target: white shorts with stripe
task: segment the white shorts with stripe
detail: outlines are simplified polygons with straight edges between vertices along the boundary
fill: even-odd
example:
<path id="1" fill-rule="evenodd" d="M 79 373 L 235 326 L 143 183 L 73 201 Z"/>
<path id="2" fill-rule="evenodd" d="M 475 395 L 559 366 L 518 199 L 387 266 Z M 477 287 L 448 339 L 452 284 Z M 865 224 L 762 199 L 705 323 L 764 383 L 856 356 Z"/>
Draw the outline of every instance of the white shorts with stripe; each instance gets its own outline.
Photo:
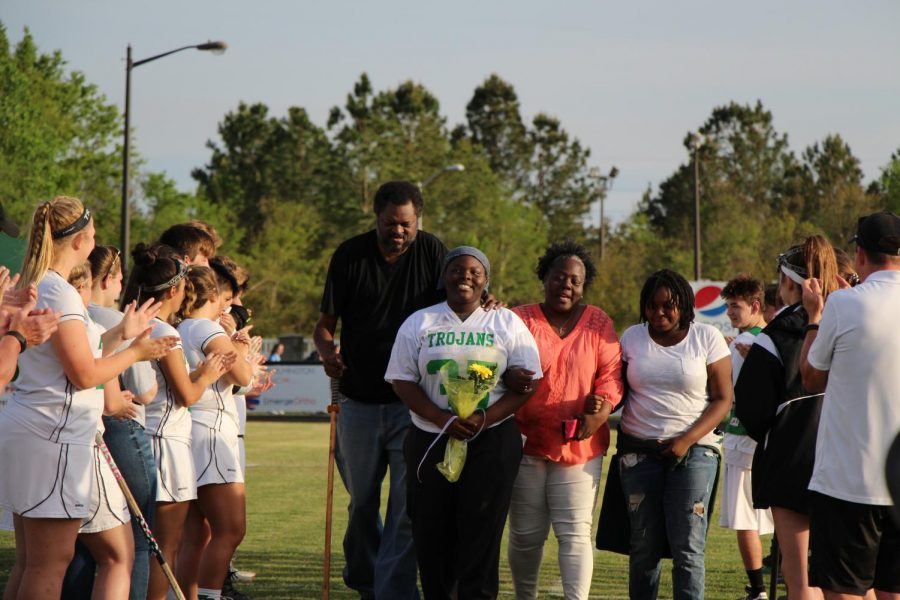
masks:
<path id="1" fill-rule="evenodd" d="M 192 438 L 191 449 L 193 456 L 197 487 L 212 484 L 235 483 L 244 483 L 243 471 L 241 467 L 239 445 L 237 435 L 220 432 L 201 423 L 193 422 L 192 427 Z"/>
<path id="2" fill-rule="evenodd" d="M 762 535 L 774 532 L 774 525 L 770 509 L 754 509 L 752 501 L 751 478 L 751 470 L 726 462 L 722 487 L 719 524 L 723 527 L 736 530 L 742 530 L 757 531 Z"/>
<path id="3" fill-rule="evenodd" d="M 156 465 L 157 481 L 157 502 L 183 502 L 192 500 L 197 498 L 197 489 L 191 445 L 180 440 L 155 436 L 150 436 L 151 445 Z"/>
<path id="4" fill-rule="evenodd" d="M 87 445 L 61 444 L 41 439 L 31 433 L 13 425 L 0 430 L 0 505 L 8 512 L 31 518 L 81 518 L 88 526 L 87 532 L 102 531 L 128 522 L 129 516 L 126 501 L 108 465 L 96 447 Z M 11 519 L 5 517 L 2 524 L 6 529 L 12 525 Z M 10 425 L 11 421 L 5 421 L 3 425 Z"/>

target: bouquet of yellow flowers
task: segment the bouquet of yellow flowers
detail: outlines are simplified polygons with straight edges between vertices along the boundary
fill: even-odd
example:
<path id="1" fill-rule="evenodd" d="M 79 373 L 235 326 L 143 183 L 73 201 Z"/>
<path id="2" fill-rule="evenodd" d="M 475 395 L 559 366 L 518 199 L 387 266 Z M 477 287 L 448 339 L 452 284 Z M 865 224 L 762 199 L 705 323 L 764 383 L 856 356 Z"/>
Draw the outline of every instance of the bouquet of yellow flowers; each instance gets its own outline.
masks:
<path id="1" fill-rule="evenodd" d="M 467 377 L 463 378 L 451 376 L 447 364 L 440 370 L 443 386 L 447 393 L 449 405 L 454 414 L 463 419 L 468 418 L 479 408 L 483 408 L 487 406 L 489 392 L 498 382 L 496 363 L 489 366 L 483 363 L 470 362 L 467 371 Z M 466 460 L 467 452 L 467 441 L 450 438 L 447 444 L 443 461 L 437 465 L 437 469 L 449 482 L 455 482 L 459 479 Z"/>

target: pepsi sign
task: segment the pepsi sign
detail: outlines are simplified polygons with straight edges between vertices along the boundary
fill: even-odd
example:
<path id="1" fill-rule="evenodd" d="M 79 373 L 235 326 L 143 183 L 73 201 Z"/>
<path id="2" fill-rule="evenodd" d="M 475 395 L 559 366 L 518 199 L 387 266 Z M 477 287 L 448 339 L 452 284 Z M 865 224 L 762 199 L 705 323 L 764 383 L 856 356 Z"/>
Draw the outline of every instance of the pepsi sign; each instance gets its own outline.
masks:
<path id="1" fill-rule="evenodd" d="M 736 336 L 738 331 L 732 327 L 729 319 L 726 313 L 727 305 L 720 295 L 726 282 L 721 282 L 706 280 L 690 281 L 695 297 L 695 322 L 707 323 L 716 327 L 726 336 Z"/>

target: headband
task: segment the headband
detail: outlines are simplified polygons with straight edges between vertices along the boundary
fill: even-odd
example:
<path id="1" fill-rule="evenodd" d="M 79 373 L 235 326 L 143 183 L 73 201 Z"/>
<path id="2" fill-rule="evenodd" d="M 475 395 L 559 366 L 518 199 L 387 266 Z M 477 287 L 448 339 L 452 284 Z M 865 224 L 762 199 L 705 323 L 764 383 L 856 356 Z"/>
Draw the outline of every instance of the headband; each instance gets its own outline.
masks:
<path id="1" fill-rule="evenodd" d="M 62 229 L 51 233 L 53 239 L 59 239 L 73 234 L 81 230 L 87 225 L 91 218 L 91 211 L 85 206 L 82 214 L 76 221 Z"/>
<path id="2" fill-rule="evenodd" d="M 139 285 L 139 296 L 141 291 L 153 292 L 162 290 L 173 286 L 186 276 L 189 270 L 189 266 L 176 259 L 172 259 L 177 263 L 179 269 L 178 273 L 169 280 L 160 284 L 151 286 Z"/>
<path id="3" fill-rule="evenodd" d="M 490 263 L 485 254 L 475 247 L 469 246 L 459 246 L 447 252 L 444 258 L 442 269 L 442 276 L 451 261 L 461 256 L 471 256 L 480 262 L 484 268 L 486 278 L 490 279 Z M 444 289 L 443 276 L 438 283 L 438 289 Z M 489 283 L 486 283 L 484 289 L 488 291 Z"/>
<path id="4" fill-rule="evenodd" d="M 806 267 L 792 264 L 788 262 L 788 258 L 803 253 L 802 247 L 797 247 L 778 255 L 777 260 L 779 271 L 799 285 L 802 285 L 803 281 L 809 277 Z"/>
<path id="5" fill-rule="evenodd" d="M 784 265 L 781 265 L 780 270 L 786 276 L 797 284 L 802 285 L 805 280 L 801 275 Z"/>

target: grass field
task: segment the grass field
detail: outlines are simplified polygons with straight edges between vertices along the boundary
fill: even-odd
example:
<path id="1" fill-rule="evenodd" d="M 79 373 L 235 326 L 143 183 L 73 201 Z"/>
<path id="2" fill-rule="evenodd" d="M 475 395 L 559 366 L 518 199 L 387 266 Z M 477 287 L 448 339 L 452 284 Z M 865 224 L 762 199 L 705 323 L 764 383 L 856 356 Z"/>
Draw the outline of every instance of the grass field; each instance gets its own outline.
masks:
<path id="1" fill-rule="evenodd" d="M 248 532 L 238 552 L 239 567 L 259 573 L 253 583 L 241 586 L 242 591 L 258 599 L 282 599 L 321 598 L 323 560 L 325 496 L 329 426 L 327 422 L 250 421 L 247 432 L 247 458 Z M 710 529 L 706 557 L 706 599 L 711 600 L 735 600 L 741 596 L 746 579 L 736 547 L 734 533 L 714 525 Z M 607 552 L 596 551 L 591 598 L 627 599 L 627 557 Z M 357 598 L 344 586 L 340 575 L 343 564 L 341 542 L 346 522 L 347 496 L 336 473 L 332 571 L 331 582 L 332 598 Z M 545 559 L 541 574 L 541 598 L 562 597 L 556 560 L 556 544 L 552 532 L 545 548 Z M 12 533 L 2 532 L 0 536 L 0 581 L 6 582 L 13 560 L 14 545 Z M 501 557 L 501 597 L 512 597 L 512 587 L 505 561 L 505 542 Z M 660 598 L 671 598 L 670 561 L 664 561 Z M 604 481 L 607 468 L 604 463 Z"/>

